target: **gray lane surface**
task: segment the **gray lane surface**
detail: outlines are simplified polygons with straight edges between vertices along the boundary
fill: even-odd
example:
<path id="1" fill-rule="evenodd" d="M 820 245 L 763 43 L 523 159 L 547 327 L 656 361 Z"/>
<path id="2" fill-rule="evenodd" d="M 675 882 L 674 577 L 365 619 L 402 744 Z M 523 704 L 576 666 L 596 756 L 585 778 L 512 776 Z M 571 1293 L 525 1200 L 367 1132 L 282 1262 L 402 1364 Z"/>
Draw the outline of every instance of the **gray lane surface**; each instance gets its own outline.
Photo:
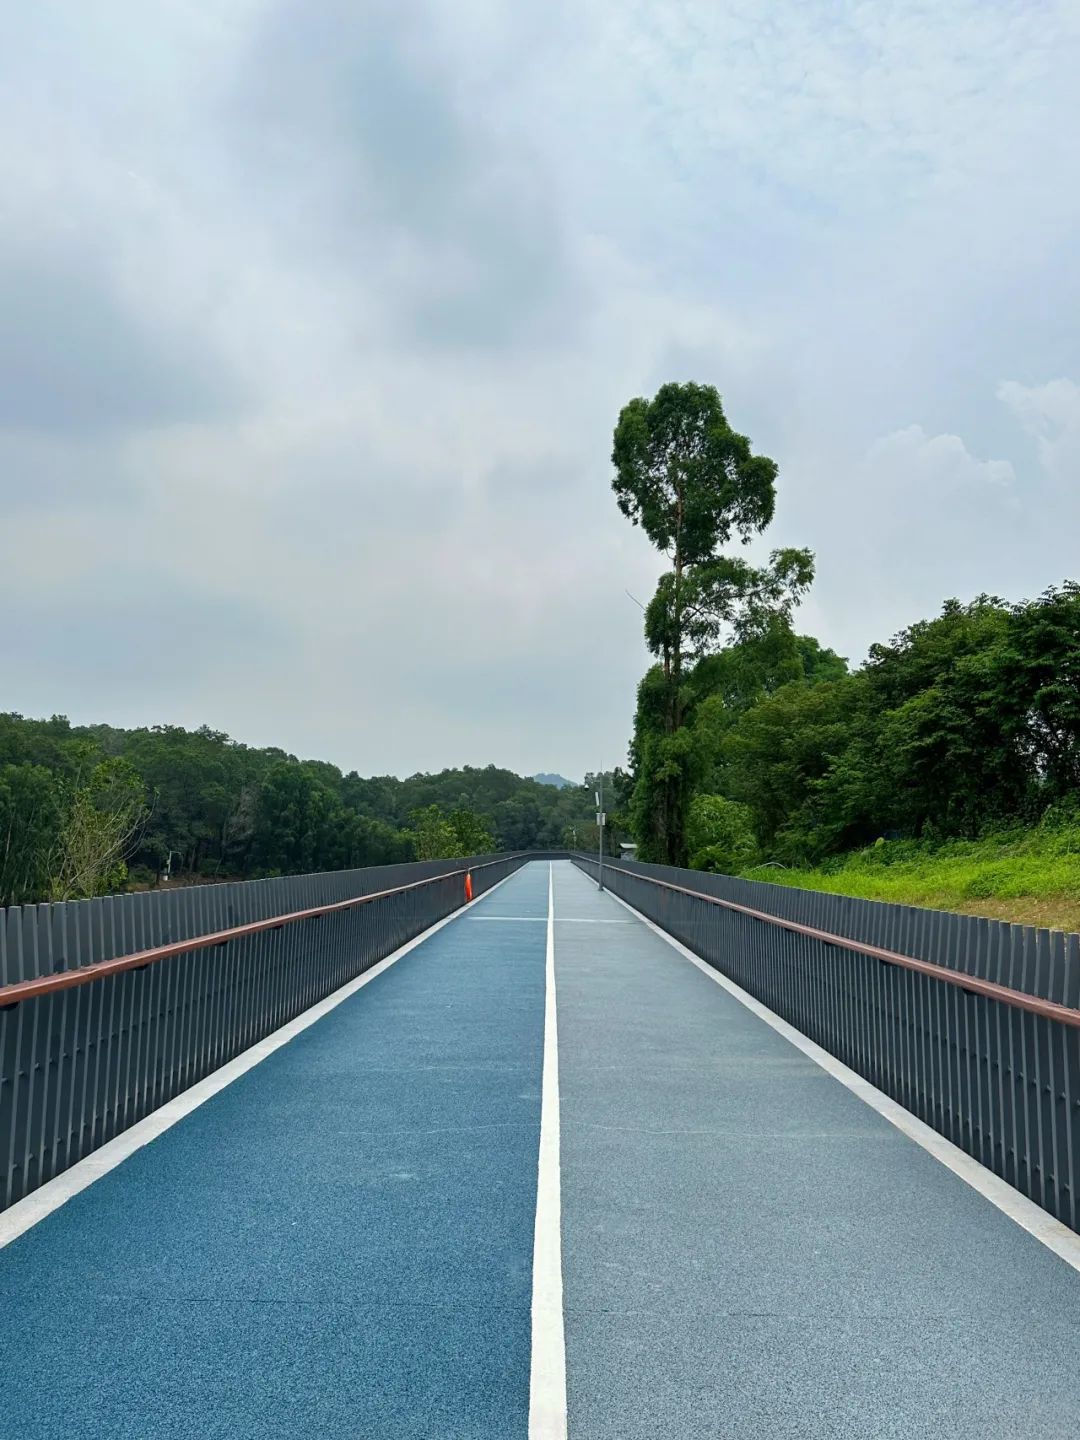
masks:
<path id="1" fill-rule="evenodd" d="M 1045 1440 L 1077 1434 L 1080 1414 L 1080 1276 L 748 1011 L 641 923 L 574 923 L 633 919 L 569 863 L 555 868 L 556 972 L 560 1050 L 564 1271 L 570 1440 L 917 1440 L 940 1436 L 993 1440 Z"/>
<path id="2" fill-rule="evenodd" d="M 266 1437 L 420 1440 L 523 1440 L 527 1432 L 532 1254 L 543 1047 L 545 924 L 504 923 L 502 916 L 547 917 L 547 863 L 529 866 L 320 1021 L 0 1252 L 0 1437 L 7 1440 L 107 1437 L 111 1440 L 262 1440 Z"/>

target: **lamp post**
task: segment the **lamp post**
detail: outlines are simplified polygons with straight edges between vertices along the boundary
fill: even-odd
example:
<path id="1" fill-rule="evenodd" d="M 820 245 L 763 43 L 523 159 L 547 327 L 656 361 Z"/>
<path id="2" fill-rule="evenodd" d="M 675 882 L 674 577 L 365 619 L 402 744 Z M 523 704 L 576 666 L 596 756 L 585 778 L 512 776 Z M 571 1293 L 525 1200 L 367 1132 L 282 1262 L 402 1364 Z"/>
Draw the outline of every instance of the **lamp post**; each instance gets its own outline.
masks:
<path id="1" fill-rule="evenodd" d="M 604 888 L 603 873 L 604 849 L 604 831 L 606 820 L 603 807 L 603 771 L 599 773 L 598 788 L 595 792 L 597 811 L 597 821 L 599 837 L 598 870 L 598 889 L 602 892 Z"/>

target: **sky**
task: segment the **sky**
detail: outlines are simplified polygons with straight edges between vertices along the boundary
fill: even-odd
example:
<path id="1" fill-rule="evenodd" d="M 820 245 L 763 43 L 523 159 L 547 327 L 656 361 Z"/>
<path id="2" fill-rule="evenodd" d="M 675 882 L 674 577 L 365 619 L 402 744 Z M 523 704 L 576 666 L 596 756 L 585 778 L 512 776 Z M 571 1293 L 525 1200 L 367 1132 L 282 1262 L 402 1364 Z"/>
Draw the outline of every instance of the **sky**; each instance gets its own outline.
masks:
<path id="1" fill-rule="evenodd" d="M 618 512 L 610 488 L 611 431 L 622 404 L 673 379 L 716 384 L 732 424 L 779 464 L 777 518 L 759 546 L 811 546 L 819 573 L 798 625 L 852 659 L 955 596 L 1029 597 L 1077 572 L 1080 504 L 1080 0 L 400 0 L 96 0 L 6 7 L 0 51 L 0 708 L 118 724 L 202 724 L 372 775 L 488 763 L 575 776 L 623 761 L 645 653 L 636 603 L 650 597 L 664 562 Z"/>

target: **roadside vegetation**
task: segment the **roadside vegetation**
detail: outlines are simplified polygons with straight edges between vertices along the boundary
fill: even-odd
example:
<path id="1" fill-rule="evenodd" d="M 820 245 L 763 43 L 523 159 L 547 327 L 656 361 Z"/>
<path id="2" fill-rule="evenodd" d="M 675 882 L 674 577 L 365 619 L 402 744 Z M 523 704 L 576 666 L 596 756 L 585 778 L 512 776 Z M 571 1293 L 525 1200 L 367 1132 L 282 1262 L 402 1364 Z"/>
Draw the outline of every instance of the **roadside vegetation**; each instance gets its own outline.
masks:
<path id="1" fill-rule="evenodd" d="M 1067 931 L 1080 931 L 1080 823 L 1065 826 L 1049 825 L 986 837 L 976 841 L 958 840 L 937 845 L 916 841 L 886 841 L 829 861 L 817 869 L 788 869 L 768 865 L 744 871 L 751 878 L 797 887 L 917 906 L 948 910 Z"/>
<path id="2" fill-rule="evenodd" d="M 555 787 L 491 766 L 398 777 L 366 778 L 322 761 L 302 760 L 278 748 L 254 749 L 206 727 L 193 731 L 167 725 L 126 731 L 103 725 L 74 726 L 62 715 L 43 721 L 0 712 L 0 906 L 90 896 L 158 884 L 164 874 L 175 884 L 338 869 L 489 852 L 596 845 L 592 776 L 583 785 Z"/>
<path id="3" fill-rule="evenodd" d="M 1080 584 L 1071 580 L 1017 603 L 989 595 L 945 602 L 940 614 L 873 646 L 859 668 L 795 628 L 795 612 L 813 579 L 814 559 L 807 550 L 776 550 L 760 568 L 729 552 L 732 544 L 761 534 L 773 518 L 777 467 L 733 430 L 712 387 L 668 384 L 650 402 L 639 398 L 623 408 L 614 433 L 612 486 L 621 512 L 644 529 L 669 564 L 645 613 L 645 642 L 656 660 L 640 684 L 628 775 L 616 793 L 620 812 L 644 860 L 765 878 L 771 881 L 1071 928 L 1080 926 Z"/>

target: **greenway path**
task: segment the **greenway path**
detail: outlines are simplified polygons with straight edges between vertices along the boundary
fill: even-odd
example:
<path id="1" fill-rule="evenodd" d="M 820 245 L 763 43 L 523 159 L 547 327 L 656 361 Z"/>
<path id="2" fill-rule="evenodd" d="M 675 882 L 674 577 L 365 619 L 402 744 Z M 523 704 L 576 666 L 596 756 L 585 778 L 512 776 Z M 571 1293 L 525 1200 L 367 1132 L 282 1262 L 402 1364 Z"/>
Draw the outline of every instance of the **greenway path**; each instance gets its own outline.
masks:
<path id="1" fill-rule="evenodd" d="M 533 1440 L 771 1440 L 1074 1436 L 1080 1409 L 1080 1272 L 938 1159 L 705 968 L 566 861 L 530 863 L 365 979 L 353 992 L 193 1109 L 0 1248 L 0 1438 L 253 1439 L 260 1437 Z"/>

